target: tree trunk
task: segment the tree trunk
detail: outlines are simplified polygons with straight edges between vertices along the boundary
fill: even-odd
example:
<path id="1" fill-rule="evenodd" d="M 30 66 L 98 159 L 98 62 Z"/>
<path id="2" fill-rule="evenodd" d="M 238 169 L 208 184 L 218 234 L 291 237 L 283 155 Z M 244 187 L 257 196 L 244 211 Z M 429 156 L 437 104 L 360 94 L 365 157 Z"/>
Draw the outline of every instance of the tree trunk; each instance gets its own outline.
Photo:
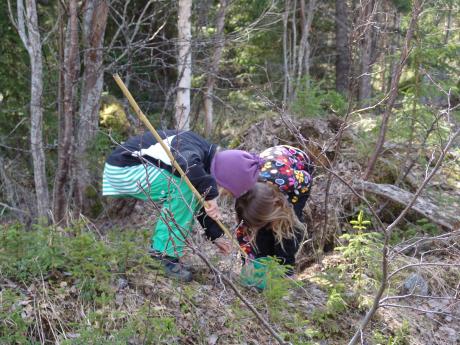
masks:
<path id="1" fill-rule="evenodd" d="M 291 27 L 292 33 L 292 37 L 290 41 L 290 48 L 289 50 L 291 54 L 290 59 L 288 54 L 288 58 L 291 62 L 288 67 L 289 75 L 289 79 L 287 103 L 290 104 L 294 97 L 295 71 L 296 71 L 295 67 L 297 63 L 297 56 L 298 52 L 297 41 L 297 19 L 296 15 L 297 9 L 297 0 L 293 0 L 292 12 Z M 305 1 L 301 0 L 299 1 Z"/>
<path id="2" fill-rule="evenodd" d="M 288 31 L 289 15 L 291 8 L 291 4 L 290 0 L 285 0 L 285 9 L 283 15 L 283 61 L 284 82 L 283 87 L 283 104 L 286 105 L 288 100 L 288 91 L 290 87 L 290 75 L 289 62 L 288 41 Z"/>
<path id="3" fill-rule="evenodd" d="M 190 100 L 191 78 L 191 14 L 192 0 L 179 0 L 178 17 L 178 58 L 177 60 L 179 76 L 177 91 L 175 110 L 175 116 L 177 129 L 188 130 L 190 123 L 189 119 L 190 113 Z"/>
<path id="4" fill-rule="evenodd" d="M 58 165 L 55 177 L 53 196 L 54 221 L 58 222 L 63 219 L 67 208 L 66 188 L 69 180 L 72 156 L 72 145 L 74 128 L 75 100 L 75 86 L 77 78 L 77 64 L 79 48 L 78 45 L 78 8 L 77 0 L 70 0 L 68 8 L 68 13 L 69 17 L 67 26 L 67 30 L 63 44 L 64 50 L 64 60 L 61 64 L 60 70 L 60 74 L 63 74 L 63 98 L 62 111 L 59 115 L 60 125 L 58 139 Z"/>
<path id="5" fill-rule="evenodd" d="M 434 223 L 444 227 L 452 231 L 459 228 L 460 224 L 460 215 L 455 209 L 447 207 L 440 207 L 433 203 L 429 200 L 421 197 L 418 197 L 411 207 L 411 209 Z M 377 184 L 365 181 L 355 181 L 352 186 L 358 190 L 369 192 L 406 206 L 411 202 L 414 197 L 414 194 L 389 184 Z"/>
<path id="6" fill-rule="evenodd" d="M 17 6 L 18 32 L 24 45 L 28 52 L 31 66 L 31 97 L 30 104 L 31 126 L 30 138 L 31 140 L 31 150 L 33 167 L 38 217 L 47 218 L 50 205 L 49 196 L 49 192 L 46 177 L 46 165 L 43 140 L 43 130 L 42 126 L 43 116 L 42 96 L 43 92 L 43 68 L 40 33 L 38 23 L 36 0 L 26 0 L 26 11 L 24 8 L 24 4 L 23 0 L 17 0 Z"/>
<path id="7" fill-rule="evenodd" d="M 393 28 L 394 34 L 390 41 L 390 50 L 389 54 L 390 58 L 389 72 L 389 78 L 385 82 L 385 93 L 389 91 L 391 87 L 392 76 L 394 76 L 396 72 L 396 67 L 397 65 L 395 55 L 396 51 L 400 45 L 400 38 L 399 29 L 401 22 L 401 15 L 396 9 L 394 15 Z"/>
<path id="8" fill-rule="evenodd" d="M 214 86 L 224 46 L 224 35 L 223 35 L 225 20 L 226 11 L 228 4 L 228 0 L 220 0 L 220 7 L 217 15 L 216 26 L 216 33 L 215 37 L 216 47 L 211 60 L 210 69 L 207 80 L 205 91 L 204 105 L 205 113 L 205 131 L 208 136 L 212 136 L 213 124 L 213 94 Z"/>
<path id="9" fill-rule="evenodd" d="M 301 29 L 301 38 L 299 50 L 298 60 L 297 85 L 299 86 L 302 77 L 309 74 L 310 60 L 310 49 L 309 38 L 311 26 L 313 20 L 314 14 L 316 7 L 316 0 L 309 0 L 308 7 L 307 11 L 305 8 L 305 0 L 300 1 L 302 31 Z"/>
<path id="10" fill-rule="evenodd" d="M 90 143 L 94 138 L 98 129 L 100 100 L 103 84 L 103 46 L 109 8 L 107 0 L 91 0 L 86 2 L 84 10 L 83 31 L 83 37 L 85 49 L 84 58 L 84 71 L 82 79 L 82 85 L 80 106 L 79 113 L 79 122 L 77 130 L 77 140 L 75 160 L 75 172 L 77 203 L 78 208 L 84 212 L 86 212 L 85 206 L 89 204 L 85 200 L 85 192 L 91 181 L 88 164 L 86 156 L 88 147 Z"/>
<path id="11" fill-rule="evenodd" d="M 363 9 L 362 20 L 363 31 L 362 35 L 360 72 L 359 81 L 359 101 L 361 105 L 365 106 L 369 104 L 369 101 L 372 95 L 371 72 L 372 40 L 373 22 L 375 13 L 374 8 L 375 4 L 374 0 L 368 0 Z"/>
<path id="12" fill-rule="evenodd" d="M 346 1 L 342 0 L 336 0 L 335 4 L 336 16 L 335 21 L 336 29 L 336 72 L 335 70 L 336 78 L 336 91 L 345 96 L 348 94 L 350 64 L 350 53 L 348 33 L 349 28 L 348 13 L 348 7 Z"/>
<path id="13" fill-rule="evenodd" d="M 450 33 L 450 32 L 452 29 L 452 17 L 453 5 L 451 0 L 449 3 L 447 20 L 446 24 L 444 40 L 444 45 L 447 45 L 449 41 Z"/>

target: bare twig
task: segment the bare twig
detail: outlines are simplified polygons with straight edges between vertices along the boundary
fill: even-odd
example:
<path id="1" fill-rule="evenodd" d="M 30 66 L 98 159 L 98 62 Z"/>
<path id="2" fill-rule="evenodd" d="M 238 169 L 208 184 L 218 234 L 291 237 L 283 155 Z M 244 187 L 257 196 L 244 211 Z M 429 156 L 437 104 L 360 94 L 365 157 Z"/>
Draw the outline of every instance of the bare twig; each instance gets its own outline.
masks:
<path id="1" fill-rule="evenodd" d="M 429 314 L 435 314 L 452 317 L 453 319 L 460 320 L 460 318 L 455 316 L 451 313 L 441 312 L 443 311 L 437 311 L 429 309 L 418 308 L 413 306 L 398 304 L 394 304 L 388 303 L 386 304 L 381 304 L 380 306 L 381 308 L 390 307 L 394 307 L 413 310 Z"/>

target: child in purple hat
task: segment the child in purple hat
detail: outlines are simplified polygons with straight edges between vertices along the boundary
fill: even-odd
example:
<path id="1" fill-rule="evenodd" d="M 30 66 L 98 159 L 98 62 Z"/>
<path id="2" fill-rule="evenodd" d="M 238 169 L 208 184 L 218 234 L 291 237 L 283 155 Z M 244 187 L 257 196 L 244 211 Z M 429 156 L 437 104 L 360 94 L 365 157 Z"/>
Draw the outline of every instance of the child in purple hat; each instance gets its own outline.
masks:
<path id="1" fill-rule="evenodd" d="M 150 132 L 132 137 L 116 148 L 106 160 L 103 176 L 103 195 L 117 197 L 133 197 L 144 201 L 149 200 L 162 203 L 162 210 L 154 231 L 151 248 L 153 256 L 161 259 L 167 274 L 184 281 L 190 281 L 193 275 L 179 261 L 185 247 L 185 240 L 191 233 L 195 212 L 198 207 L 198 202 L 190 189 L 174 169 L 172 163 L 161 146 Z M 164 142 L 170 149 L 172 154 L 196 189 L 201 193 L 206 201 L 206 205 L 196 218 L 204 228 L 206 236 L 226 255 L 230 252 L 231 242 L 223 237 L 223 232 L 214 220 L 220 218 L 220 211 L 216 203 L 219 193 L 218 186 L 226 190 L 236 198 L 241 196 L 254 186 L 258 178 L 263 161 L 257 156 L 241 150 L 226 150 L 217 152 L 217 146 L 208 142 L 196 133 L 189 131 L 166 130 L 159 133 Z"/>

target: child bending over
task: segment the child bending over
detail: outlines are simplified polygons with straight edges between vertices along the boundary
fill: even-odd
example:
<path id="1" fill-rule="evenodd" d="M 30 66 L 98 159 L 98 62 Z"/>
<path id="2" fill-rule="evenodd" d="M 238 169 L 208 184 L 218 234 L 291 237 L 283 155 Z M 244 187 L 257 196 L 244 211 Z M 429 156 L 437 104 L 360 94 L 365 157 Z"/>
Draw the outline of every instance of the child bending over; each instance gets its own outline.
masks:
<path id="1" fill-rule="evenodd" d="M 241 278 L 243 284 L 263 289 L 266 284 L 266 271 L 263 259 L 269 256 L 276 257 L 282 265 L 289 265 L 287 274 L 292 276 L 295 263 L 295 256 L 304 237 L 303 216 L 302 211 L 308 199 L 312 183 L 313 166 L 308 156 L 302 150 L 286 145 L 271 147 L 260 154 L 265 162 L 259 174 L 259 182 L 249 191 L 237 199 L 235 205 L 238 224 L 236 233 L 240 246 L 247 255 L 244 262 Z"/>
<path id="2" fill-rule="evenodd" d="M 133 137 L 117 147 L 106 160 L 103 176 L 103 196 L 131 197 L 143 200 L 150 200 L 162 203 L 162 210 L 155 227 L 151 247 L 152 256 L 161 260 L 168 275 L 184 281 L 190 281 L 193 274 L 178 261 L 183 255 L 186 239 L 190 237 L 195 213 L 199 207 L 199 203 L 189 187 L 173 167 L 172 163 L 163 148 L 150 132 Z M 207 204 L 197 218 L 205 230 L 206 236 L 225 254 L 229 254 L 231 247 L 230 241 L 222 237 L 223 232 L 214 220 L 221 216 L 216 201 L 219 194 L 218 186 L 228 191 L 235 197 L 239 197 L 253 187 L 257 180 L 261 165 L 261 158 L 247 152 L 238 150 L 226 150 L 217 152 L 217 146 L 208 142 L 196 133 L 189 131 L 166 130 L 159 133 L 165 144 L 169 147 L 174 158 L 186 174 L 192 184 L 205 199 Z"/>

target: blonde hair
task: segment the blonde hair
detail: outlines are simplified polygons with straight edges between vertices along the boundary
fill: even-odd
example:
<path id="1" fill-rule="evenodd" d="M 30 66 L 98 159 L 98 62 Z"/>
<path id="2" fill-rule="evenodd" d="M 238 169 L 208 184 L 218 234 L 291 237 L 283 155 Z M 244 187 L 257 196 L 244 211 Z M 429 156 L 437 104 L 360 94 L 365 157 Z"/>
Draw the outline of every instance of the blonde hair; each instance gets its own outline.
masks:
<path id="1" fill-rule="evenodd" d="M 254 240 L 258 231 L 265 226 L 269 226 L 273 232 L 276 240 L 283 247 L 283 239 L 295 238 L 295 228 L 303 226 L 295 214 L 292 207 L 277 186 L 267 183 L 258 182 L 251 190 L 236 200 L 235 207 L 238 221 L 247 225 L 249 233 Z"/>

